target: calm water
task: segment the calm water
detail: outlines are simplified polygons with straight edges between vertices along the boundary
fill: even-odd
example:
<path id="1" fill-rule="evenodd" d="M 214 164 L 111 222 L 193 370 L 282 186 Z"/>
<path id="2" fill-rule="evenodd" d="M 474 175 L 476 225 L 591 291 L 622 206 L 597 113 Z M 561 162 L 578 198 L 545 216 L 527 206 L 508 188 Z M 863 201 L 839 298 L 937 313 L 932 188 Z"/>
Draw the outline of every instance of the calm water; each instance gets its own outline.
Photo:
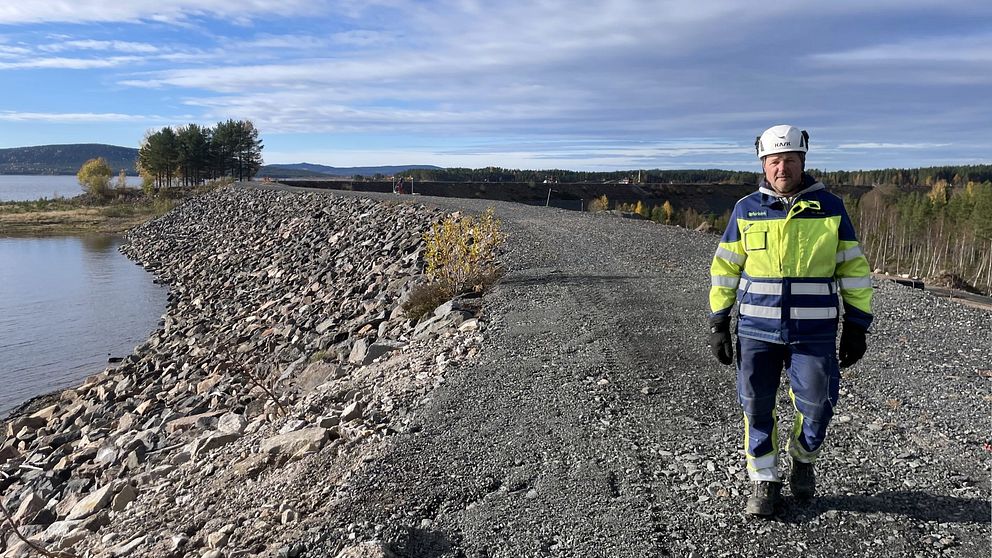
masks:
<path id="1" fill-rule="evenodd" d="M 0 201 L 24 201 L 45 198 L 65 197 L 70 198 L 83 193 L 82 189 L 75 176 L 51 175 L 0 175 Z M 140 188 L 141 181 L 139 177 L 127 176 L 126 181 L 129 187 Z M 111 181 L 112 186 L 116 184 L 117 177 L 113 177 Z"/>
<path id="2" fill-rule="evenodd" d="M 153 276 L 118 252 L 122 239 L 117 236 L 78 237 L 0 238 L 0 416 L 27 399 L 63 387 L 77 385 L 87 376 L 101 371 L 106 367 L 108 356 L 126 356 L 155 330 L 166 305 L 167 288 L 153 283 Z"/>

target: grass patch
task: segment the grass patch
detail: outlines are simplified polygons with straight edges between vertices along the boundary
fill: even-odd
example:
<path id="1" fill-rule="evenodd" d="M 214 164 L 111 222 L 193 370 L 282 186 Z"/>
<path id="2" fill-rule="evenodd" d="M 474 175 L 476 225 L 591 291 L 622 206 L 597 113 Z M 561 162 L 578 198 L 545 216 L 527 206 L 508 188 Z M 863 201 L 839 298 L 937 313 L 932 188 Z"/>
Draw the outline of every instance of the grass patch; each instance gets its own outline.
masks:
<path id="1" fill-rule="evenodd" d="M 110 200 L 87 194 L 83 194 L 70 198 L 55 197 L 36 200 L 0 202 L 0 236 L 87 234 L 114 234 L 123 232 L 148 220 L 169 212 L 185 199 L 230 185 L 232 180 L 216 180 L 195 187 L 185 188 L 178 187 L 162 189 L 158 195 L 148 196 L 138 189 L 110 190 Z"/>
<path id="2" fill-rule="evenodd" d="M 311 355 L 308 360 L 308 364 L 311 364 L 327 360 L 330 355 L 326 350 L 320 350 Z"/>
<path id="3" fill-rule="evenodd" d="M 447 296 L 447 292 L 439 283 L 433 282 L 418 284 L 412 288 L 409 295 L 402 305 L 402 307 L 407 316 L 415 320 L 420 320 L 446 301 L 451 298 Z"/>
<path id="4" fill-rule="evenodd" d="M 137 207 L 129 205 L 124 205 L 112 205 L 100 208 L 99 211 L 101 215 L 113 218 L 126 218 L 135 216 L 139 211 Z"/>
<path id="5" fill-rule="evenodd" d="M 59 198 L 43 198 L 38 200 L 24 201 L 8 201 L 0 202 L 0 214 L 23 213 L 33 212 L 64 211 L 75 209 L 84 206 L 74 199 Z"/>

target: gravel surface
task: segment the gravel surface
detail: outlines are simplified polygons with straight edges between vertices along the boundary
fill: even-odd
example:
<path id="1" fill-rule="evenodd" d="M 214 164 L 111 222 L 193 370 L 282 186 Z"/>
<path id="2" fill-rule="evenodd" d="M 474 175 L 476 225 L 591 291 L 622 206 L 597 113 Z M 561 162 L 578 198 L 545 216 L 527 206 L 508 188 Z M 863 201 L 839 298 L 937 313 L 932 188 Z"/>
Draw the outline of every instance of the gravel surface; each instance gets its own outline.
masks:
<path id="1" fill-rule="evenodd" d="M 493 205 L 510 235 L 505 280 L 485 297 L 483 313 L 490 324 L 478 359 L 453 367 L 416 416 L 412 430 L 391 437 L 379 454 L 351 472 L 347 498 L 328 504 L 328 511 L 348 520 L 348 528 L 313 529 L 301 539 L 302 556 L 334 556 L 345 541 L 380 541 L 401 556 L 990 556 L 990 451 L 992 314 L 889 283 L 877 284 L 874 329 L 866 358 L 843 374 L 840 403 L 818 467 L 818 499 L 804 507 L 788 496 L 784 511 L 772 520 L 756 520 L 741 513 L 749 487 L 743 464 L 741 413 L 736 401 L 733 369 L 717 364 L 706 347 L 708 264 L 718 241 L 715 236 L 616 217 L 502 203 L 417 197 L 444 210 L 480 211 Z M 791 408 L 783 385 L 779 409 L 784 429 L 791 425 Z"/>
<path id="2" fill-rule="evenodd" d="M 482 200 L 329 192 L 302 196 L 256 191 L 241 185 L 191 202 L 133 232 L 130 253 L 170 285 L 170 305 L 161 328 L 116 367 L 90 377 L 83 385 L 40 400 L 0 424 L 0 496 L 23 534 L 82 557 L 139 556 L 181 558 L 276 556 L 281 558 L 763 556 L 990 556 L 992 313 L 887 282 L 876 284 L 876 320 L 866 359 L 843 373 L 840 404 L 817 470 L 819 498 L 805 506 L 788 497 L 782 513 L 767 521 L 741 513 L 750 485 L 744 472 L 741 413 L 736 400 L 733 368 L 719 365 L 706 348 L 708 270 L 717 237 L 639 220 Z M 448 211 L 480 212 L 493 205 L 509 236 L 504 280 L 484 296 L 449 300 L 420 322 L 406 317 L 399 306 L 421 277 L 422 231 Z M 20 558 L 33 552 L 0 523 L 0 554 Z M 217 356 L 234 350 L 278 396 L 249 381 L 245 371 Z M 779 408 L 785 430 L 793 414 L 784 388 Z"/>

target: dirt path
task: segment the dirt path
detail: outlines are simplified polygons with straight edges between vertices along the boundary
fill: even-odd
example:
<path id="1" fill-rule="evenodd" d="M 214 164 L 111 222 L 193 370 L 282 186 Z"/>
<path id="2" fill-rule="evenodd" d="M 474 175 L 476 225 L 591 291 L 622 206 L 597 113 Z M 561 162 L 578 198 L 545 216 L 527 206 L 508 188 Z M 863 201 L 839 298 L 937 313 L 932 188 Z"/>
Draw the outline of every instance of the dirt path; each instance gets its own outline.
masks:
<path id="1" fill-rule="evenodd" d="M 806 508 L 789 499 L 784 513 L 772 521 L 754 520 L 740 513 L 749 487 L 742 464 L 740 412 L 735 399 L 733 369 L 716 364 L 705 345 L 708 264 L 717 241 L 713 236 L 608 216 L 493 202 L 419 198 L 447 209 L 479 211 L 492 204 L 511 235 L 506 279 L 486 298 L 485 311 L 492 323 L 478 361 L 451 371 L 419 415 L 416 431 L 396 436 L 383 457 L 371 460 L 349 481 L 351 498 L 338 504 L 341 516 L 353 519 L 358 540 L 384 539 L 402 556 L 989 556 L 990 527 L 988 430 L 992 381 L 984 375 L 992 348 L 992 315 L 886 282 L 876 292 L 876 322 L 867 358 L 844 374 L 840 404 L 819 469 L 820 498 Z M 784 430 L 792 425 L 785 395 L 779 405 Z M 324 556 L 313 545 L 307 556 Z"/>

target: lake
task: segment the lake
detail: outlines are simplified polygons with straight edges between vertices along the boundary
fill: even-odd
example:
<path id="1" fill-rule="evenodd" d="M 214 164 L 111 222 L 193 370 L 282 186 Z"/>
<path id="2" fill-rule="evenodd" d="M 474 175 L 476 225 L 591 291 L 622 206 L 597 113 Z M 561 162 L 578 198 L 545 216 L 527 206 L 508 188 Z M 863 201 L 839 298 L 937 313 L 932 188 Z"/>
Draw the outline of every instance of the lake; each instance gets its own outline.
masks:
<path id="1" fill-rule="evenodd" d="M 167 288 L 153 282 L 153 276 L 118 251 L 123 238 L 108 236 L 0 238 L 0 417 L 29 398 L 60 388 L 79 385 L 85 377 L 101 371 L 107 366 L 108 356 L 127 356 L 156 329 L 167 303 Z"/>
<path id="2" fill-rule="evenodd" d="M 25 201 L 46 198 L 64 197 L 69 198 L 84 193 L 75 175 L 0 175 L 0 201 Z M 128 176 L 125 181 L 129 187 L 140 188 L 141 184 L 140 176 Z M 112 186 L 116 184 L 117 177 L 112 177 L 111 182 Z"/>

